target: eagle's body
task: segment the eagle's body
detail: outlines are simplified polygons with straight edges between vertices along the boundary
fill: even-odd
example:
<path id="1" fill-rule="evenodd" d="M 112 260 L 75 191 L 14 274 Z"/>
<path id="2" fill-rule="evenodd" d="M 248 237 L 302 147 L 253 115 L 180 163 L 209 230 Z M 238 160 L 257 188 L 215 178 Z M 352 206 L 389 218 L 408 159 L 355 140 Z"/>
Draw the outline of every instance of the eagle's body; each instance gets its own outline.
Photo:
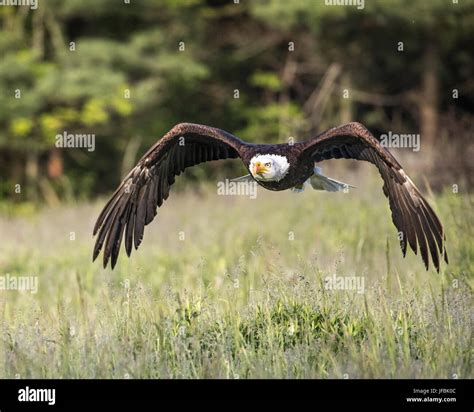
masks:
<path id="1" fill-rule="evenodd" d="M 251 162 L 253 158 L 257 158 L 259 155 L 264 156 L 280 156 L 285 158 L 289 165 L 287 173 L 279 180 L 268 180 L 256 179 L 259 185 L 269 190 L 278 191 L 290 189 L 301 185 L 313 175 L 314 161 L 308 156 L 300 156 L 301 143 L 294 143 L 291 151 L 288 151 L 289 144 L 261 145 L 256 145 L 246 150 L 242 160 L 251 175 L 253 175 L 251 168 Z"/>
<path id="2" fill-rule="evenodd" d="M 143 238 L 144 226 L 150 223 L 156 215 L 156 210 L 168 197 L 170 187 L 178 176 L 187 168 L 208 161 L 240 157 L 250 174 L 242 178 L 253 180 L 266 189 L 276 191 L 290 189 L 301 190 L 308 181 L 316 190 L 338 191 L 349 186 L 321 174 L 315 163 L 332 158 L 344 158 L 368 161 L 377 167 L 384 181 L 383 191 L 389 199 L 393 222 L 399 231 L 400 245 L 405 256 L 408 243 L 416 254 L 418 249 L 428 270 L 430 254 L 435 267 L 439 271 L 441 255 L 447 261 L 444 230 L 437 216 L 397 161 L 364 126 L 358 123 L 351 123 L 331 129 L 305 141 L 289 144 L 251 144 L 243 141 L 223 130 L 207 126 L 188 123 L 183 123 L 175 126 L 147 152 L 125 178 L 99 216 L 93 232 L 98 235 L 94 250 L 93 259 L 97 257 L 104 244 L 104 268 L 110 259 L 112 268 L 115 266 L 123 236 L 127 255 L 131 253 L 133 243 L 137 249 Z"/>

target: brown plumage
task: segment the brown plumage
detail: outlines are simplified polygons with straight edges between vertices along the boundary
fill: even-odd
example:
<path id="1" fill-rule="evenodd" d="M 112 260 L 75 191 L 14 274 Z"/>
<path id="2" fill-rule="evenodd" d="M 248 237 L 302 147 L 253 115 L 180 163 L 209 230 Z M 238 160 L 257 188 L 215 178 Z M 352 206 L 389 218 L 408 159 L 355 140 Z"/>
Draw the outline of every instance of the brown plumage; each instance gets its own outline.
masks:
<path id="1" fill-rule="evenodd" d="M 168 197 L 170 188 L 176 177 L 189 167 L 208 161 L 240 157 L 249 171 L 251 159 L 258 154 L 280 155 L 286 157 L 290 166 L 284 177 L 279 180 L 268 181 L 256 180 L 260 185 L 270 190 L 284 190 L 302 185 L 313 173 L 314 163 L 327 159 L 342 158 L 368 161 L 377 167 L 384 182 L 383 192 L 388 197 L 394 223 L 401 235 L 401 248 L 405 257 L 408 242 L 415 254 L 419 248 L 425 266 L 428 270 L 430 257 L 435 267 L 439 271 L 441 255 L 447 263 L 444 230 L 437 216 L 396 160 L 364 126 L 358 123 L 351 123 L 328 130 L 307 141 L 291 144 L 249 144 L 225 131 L 207 126 L 187 123 L 182 123 L 174 127 L 144 155 L 119 186 L 98 217 L 93 233 L 97 238 L 93 254 L 94 261 L 104 246 L 103 263 L 105 268 L 110 260 L 112 269 L 115 266 L 123 236 L 127 255 L 131 253 L 133 243 L 137 249 L 143 239 L 144 227 L 152 221 L 156 214 L 156 210 Z"/>

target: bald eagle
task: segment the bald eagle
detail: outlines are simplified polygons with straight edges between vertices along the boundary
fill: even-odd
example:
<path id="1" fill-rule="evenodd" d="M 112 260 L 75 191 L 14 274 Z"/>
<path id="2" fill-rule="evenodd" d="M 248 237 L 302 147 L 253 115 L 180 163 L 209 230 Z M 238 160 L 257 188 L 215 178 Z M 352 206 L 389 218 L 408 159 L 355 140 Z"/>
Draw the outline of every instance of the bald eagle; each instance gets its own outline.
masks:
<path id="1" fill-rule="evenodd" d="M 383 191 L 389 201 L 393 222 L 398 230 L 402 252 L 405 257 L 408 243 L 416 255 L 418 247 L 427 270 L 429 266 L 429 254 L 437 272 L 440 267 L 440 255 L 448 263 L 443 226 L 434 211 L 391 153 L 360 123 L 352 122 L 326 131 L 308 140 L 291 144 L 250 144 L 223 130 L 199 124 L 182 123 L 175 126 L 149 149 L 124 179 L 105 206 L 97 219 L 93 232 L 97 237 L 93 253 L 93 261 L 97 258 L 104 244 L 103 263 L 105 269 L 110 259 L 112 270 L 116 264 L 123 236 L 126 253 L 130 256 L 133 242 L 136 250 L 142 241 L 145 227 L 155 218 L 158 209 L 169 196 L 169 191 L 177 176 L 187 168 L 208 161 L 233 158 L 240 158 L 250 173 L 241 179 L 255 181 L 266 189 L 276 191 L 289 189 L 300 190 L 308 183 L 315 189 L 337 191 L 347 188 L 346 184 L 324 176 L 314 164 L 326 159 L 341 158 L 368 161 L 376 166 L 384 182 Z"/>

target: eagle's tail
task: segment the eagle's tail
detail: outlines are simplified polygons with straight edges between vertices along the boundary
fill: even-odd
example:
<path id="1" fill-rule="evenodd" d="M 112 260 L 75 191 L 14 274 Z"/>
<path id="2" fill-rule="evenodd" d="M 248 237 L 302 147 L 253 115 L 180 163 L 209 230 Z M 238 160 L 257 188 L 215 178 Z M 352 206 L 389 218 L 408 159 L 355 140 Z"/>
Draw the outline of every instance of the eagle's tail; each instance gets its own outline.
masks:
<path id="1" fill-rule="evenodd" d="M 243 176 L 231 179 L 229 180 L 232 182 L 253 182 L 255 181 L 253 177 L 249 174 Z"/>
<path id="2" fill-rule="evenodd" d="M 351 185 L 343 182 L 341 182 L 323 175 L 320 167 L 315 166 L 314 170 L 314 174 L 310 178 L 310 183 L 314 190 L 323 190 L 331 192 L 335 192 L 340 191 L 347 190 L 355 187 Z"/>

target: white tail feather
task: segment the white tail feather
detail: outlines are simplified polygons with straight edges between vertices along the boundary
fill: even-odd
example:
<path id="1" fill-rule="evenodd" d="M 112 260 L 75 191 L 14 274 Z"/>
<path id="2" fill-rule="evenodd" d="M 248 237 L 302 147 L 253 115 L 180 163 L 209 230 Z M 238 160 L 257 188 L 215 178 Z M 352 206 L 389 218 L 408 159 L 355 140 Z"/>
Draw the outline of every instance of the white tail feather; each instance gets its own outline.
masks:
<path id="1" fill-rule="evenodd" d="M 253 177 L 249 174 L 243 176 L 231 179 L 229 180 L 232 182 L 251 182 L 255 181 Z"/>
<path id="2" fill-rule="evenodd" d="M 350 188 L 354 188 L 354 186 L 336 180 L 325 176 L 321 172 L 321 167 L 315 167 L 313 176 L 311 176 L 309 180 L 312 187 L 316 190 L 323 190 L 331 192 L 335 192 L 344 190 Z"/>

